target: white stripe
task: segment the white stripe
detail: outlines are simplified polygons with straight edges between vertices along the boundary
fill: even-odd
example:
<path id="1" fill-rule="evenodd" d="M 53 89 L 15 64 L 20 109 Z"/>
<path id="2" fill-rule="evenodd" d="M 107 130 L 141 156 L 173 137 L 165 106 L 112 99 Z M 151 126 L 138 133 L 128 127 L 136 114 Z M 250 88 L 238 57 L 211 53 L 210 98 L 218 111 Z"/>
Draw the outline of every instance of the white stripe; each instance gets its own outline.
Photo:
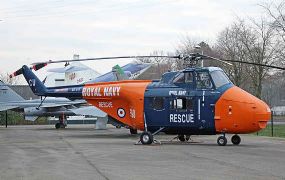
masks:
<path id="1" fill-rule="evenodd" d="M 203 91 L 203 96 L 202 105 L 204 108 L 205 96 L 205 91 Z"/>
<path id="2" fill-rule="evenodd" d="M 200 99 L 198 99 L 198 118 L 200 121 Z"/>

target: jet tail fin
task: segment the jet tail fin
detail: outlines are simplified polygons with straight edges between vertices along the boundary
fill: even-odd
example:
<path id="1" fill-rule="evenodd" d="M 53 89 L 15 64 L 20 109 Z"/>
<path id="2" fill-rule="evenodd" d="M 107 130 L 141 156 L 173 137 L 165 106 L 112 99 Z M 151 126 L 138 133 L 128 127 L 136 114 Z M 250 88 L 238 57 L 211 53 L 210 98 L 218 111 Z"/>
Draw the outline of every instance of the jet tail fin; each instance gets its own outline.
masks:
<path id="1" fill-rule="evenodd" d="M 45 86 L 31 70 L 28 66 L 24 65 L 22 68 L 22 72 L 27 82 L 34 94 L 38 95 L 39 96 L 45 96 L 47 92 L 47 88 Z"/>
<path id="2" fill-rule="evenodd" d="M 25 99 L 22 97 L 13 90 L 6 84 L 1 81 L 0 82 L 0 102 L 8 102 L 6 103 L 13 101 L 21 101 Z"/>
<path id="3" fill-rule="evenodd" d="M 113 67 L 112 70 L 113 74 L 115 78 L 115 81 L 126 80 L 128 80 L 129 79 L 128 72 L 124 72 L 122 68 L 118 65 L 117 65 Z"/>

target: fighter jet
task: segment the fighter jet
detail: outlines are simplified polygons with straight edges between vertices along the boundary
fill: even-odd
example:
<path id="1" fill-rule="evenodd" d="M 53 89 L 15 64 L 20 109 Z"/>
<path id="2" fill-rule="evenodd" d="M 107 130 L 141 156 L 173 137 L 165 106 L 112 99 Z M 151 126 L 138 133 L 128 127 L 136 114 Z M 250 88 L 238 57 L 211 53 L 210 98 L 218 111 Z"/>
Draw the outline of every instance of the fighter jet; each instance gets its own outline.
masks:
<path id="1" fill-rule="evenodd" d="M 25 117 L 25 120 L 34 121 L 39 117 L 46 116 L 54 116 L 59 118 L 59 122 L 55 124 L 56 129 L 66 127 L 66 120 L 67 116 L 81 115 L 81 113 L 74 112 L 81 108 L 86 108 L 86 101 L 82 100 L 70 100 L 66 98 L 47 98 L 43 101 L 40 99 L 26 100 L 14 91 L 6 84 L 0 81 L 0 111 L 4 111 L 11 110 L 23 113 Z M 97 109 L 93 109 L 94 113 L 92 113 L 99 117 L 104 117 L 107 115 L 101 111 Z"/>

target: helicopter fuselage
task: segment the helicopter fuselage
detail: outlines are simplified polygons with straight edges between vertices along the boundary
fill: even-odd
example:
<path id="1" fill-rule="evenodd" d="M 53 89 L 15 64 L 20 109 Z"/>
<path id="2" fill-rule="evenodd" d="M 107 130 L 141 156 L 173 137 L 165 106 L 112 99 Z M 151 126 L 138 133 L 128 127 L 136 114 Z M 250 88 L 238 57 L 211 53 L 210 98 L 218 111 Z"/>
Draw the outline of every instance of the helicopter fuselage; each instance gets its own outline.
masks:
<path id="1" fill-rule="evenodd" d="M 143 130 L 154 132 L 162 128 L 163 132 L 171 134 L 185 134 L 189 135 L 196 134 L 206 134 L 229 133 L 238 134 L 255 132 L 266 127 L 266 123 L 270 119 L 271 113 L 269 108 L 264 102 L 243 90 L 233 85 L 220 68 L 209 67 L 211 68 L 191 68 L 175 73 L 172 72 L 164 74 L 160 81 L 122 81 L 118 82 L 94 84 L 86 85 L 82 91 L 83 98 L 93 105 L 99 108 L 117 120 L 135 129 Z"/>
<path id="2" fill-rule="evenodd" d="M 87 84 L 80 86 L 72 86 L 49 88 L 45 87 L 26 66 L 23 66 L 24 75 L 31 88 L 37 95 L 44 96 L 64 97 L 73 98 L 83 98 L 90 104 L 100 109 L 116 120 L 134 129 L 152 132 L 161 131 L 171 134 L 183 134 L 187 135 L 231 133 L 235 134 L 250 133 L 258 131 L 266 127 L 266 125 L 271 116 L 271 111 L 266 103 L 234 85 L 228 78 L 221 69 L 216 67 L 194 68 L 188 68 L 181 71 L 165 73 L 162 77 L 160 81 L 140 80 L 128 80 L 112 82 L 102 82 Z"/>

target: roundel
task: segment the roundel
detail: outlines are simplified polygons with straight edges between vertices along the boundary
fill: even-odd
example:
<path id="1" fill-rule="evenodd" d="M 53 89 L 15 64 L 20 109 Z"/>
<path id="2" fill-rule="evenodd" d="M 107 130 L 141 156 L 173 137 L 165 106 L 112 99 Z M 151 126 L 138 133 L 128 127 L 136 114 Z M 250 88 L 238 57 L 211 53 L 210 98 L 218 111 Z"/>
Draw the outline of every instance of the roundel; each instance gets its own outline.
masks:
<path id="1" fill-rule="evenodd" d="M 124 109 L 122 108 L 118 108 L 117 113 L 120 118 L 124 118 L 126 114 Z"/>

